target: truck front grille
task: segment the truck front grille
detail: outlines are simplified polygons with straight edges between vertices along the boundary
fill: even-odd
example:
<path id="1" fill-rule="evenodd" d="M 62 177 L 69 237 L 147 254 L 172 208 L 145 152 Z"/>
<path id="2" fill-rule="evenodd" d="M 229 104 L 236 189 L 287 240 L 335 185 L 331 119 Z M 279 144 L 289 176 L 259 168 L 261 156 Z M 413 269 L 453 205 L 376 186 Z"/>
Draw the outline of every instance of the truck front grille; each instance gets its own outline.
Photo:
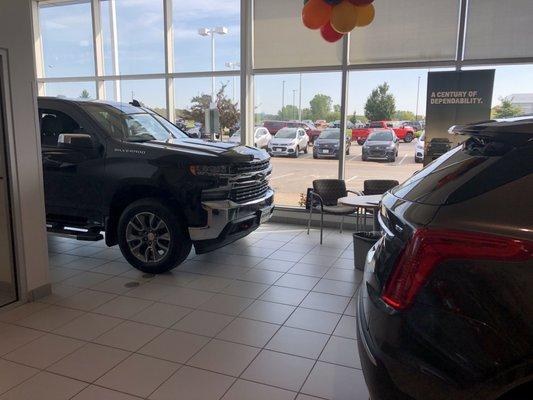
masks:
<path id="1" fill-rule="evenodd" d="M 235 202 L 240 203 L 253 200 L 261 197 L 267 192 L 269 188 L 267 179 L 261 181 L 257 181 L 252 184 L 247 184 L 239 185 L 233 188 L 230 193 L 230 199 Z"/>
<path id="2" fill-rule="evenodd" d="M 256 161 L 248 163 L 234 164 L 232 172 L 236 174 L 243 174 L 263 171 L 268 169 L 270 163 L 269 159 L 261 161 Z"/>

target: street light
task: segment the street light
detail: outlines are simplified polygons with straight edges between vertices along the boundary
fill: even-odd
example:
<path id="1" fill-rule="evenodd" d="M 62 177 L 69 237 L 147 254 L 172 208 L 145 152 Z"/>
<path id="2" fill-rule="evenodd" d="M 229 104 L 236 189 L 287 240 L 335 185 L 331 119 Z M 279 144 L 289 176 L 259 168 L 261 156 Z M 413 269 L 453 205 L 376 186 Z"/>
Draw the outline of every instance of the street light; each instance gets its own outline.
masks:
<path id="1" fill-rule="evenodd" d="M 417 96 L 416 109 L 415 120 L 418 120 L 419 104 L 420 86 L 421 76 L 418 76 Z"/>
<path id="2" fill-rule="evenodd" d="M 231 70 L 236 70 L 240 68 L 240 62 L 227 62 L 226 61 L 225 66 Z M 233 90 L 232 99 L 234 103 L 235 101 L 235 96 L 236 88 L 235 90 L 236 84 L 236 78 L 234 74 L 233 77 Z"/>
<path id="3" fill-rule="evenodd" d="M 216 69 L 215 60 L 215 34 L 224 35 L 230 33 L 227 27 L 220 26 L 215 28 L 200 28 L 198 31 L 198 35 L 206 37 L 211 36 L 211 46 L 212 68 L 213 73 Z M 216 103 L 215 84 L 215 78 L 216 77 L 212 76 L 212 103 Z"/>

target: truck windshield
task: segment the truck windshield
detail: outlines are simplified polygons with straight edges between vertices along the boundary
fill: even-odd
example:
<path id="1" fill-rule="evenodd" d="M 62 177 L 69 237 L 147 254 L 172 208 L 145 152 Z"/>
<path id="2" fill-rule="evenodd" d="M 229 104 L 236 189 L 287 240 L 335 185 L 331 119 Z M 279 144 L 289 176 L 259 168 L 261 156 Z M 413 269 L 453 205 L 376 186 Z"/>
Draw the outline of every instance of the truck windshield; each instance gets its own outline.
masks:
<path id="1" fill-rule="evenodd" d="M 168 121 L 156 114 L 144 113 L 126 114 L 112 107 L 99 104 L 85 104 L 85 108 L 106 130 L 111 136 L 117 139 L 123 140 L 140 142 L 145 141 L 164 141 L 177 138 L 186 138 L 188 136 Z"/>

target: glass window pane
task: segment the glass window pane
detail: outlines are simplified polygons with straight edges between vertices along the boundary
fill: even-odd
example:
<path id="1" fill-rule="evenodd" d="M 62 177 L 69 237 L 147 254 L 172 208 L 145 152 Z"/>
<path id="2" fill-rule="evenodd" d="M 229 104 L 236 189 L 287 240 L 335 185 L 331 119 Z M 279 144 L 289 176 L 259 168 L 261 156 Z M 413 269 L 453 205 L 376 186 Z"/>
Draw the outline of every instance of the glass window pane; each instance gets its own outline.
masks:
<path id="1" fill-rule="evenodd" d="M 205 120 L 204 113 L 209 107 L 211 101 L 212 87 L 212 82 L 211 78 L 186 78 L 174 80 L 175 92 L 175 108 L 176 121 L 182 128 L 195 137 L 205 136 L 204 126 Z M 240 116 L 240 110 L 238 102 L 240 87 L 240 80 L 238 76 L 233 77 L 223 77 L 215 79 L 215 90 L 218 95 L 218 104 L 221 111 L 220 118 L 220 126 L 222 135 L 219 139 L 224 140 L 228 140 L 231 133 L 238 129 L 235 124 L 238 124 Z"/>
<path id="2" fill-rule="evenodd" d="M 351 36 L 349 60 L 351 64 L 385 63 L 398 62 L 433 61 L 454 60 L 456 56 L 457 37 L 459 13 L 459 0 L 380 0 L 373 3 L 376 10 L 375 20 L 367 27 L 354 29 Z"/>
<path id="3" fill-rule="evenodd" d="M 165 71 L 164 42 L 163 1 L 143 0 L 101 0 L 101 13 L 104 44 L 104 62 L 106 75 L 114 75 L 119 74 L 123 75 L 134 74 L 160 73 Z M 113 47 L 117 47 L 118 57 L 113 62 Z M 117 12 L 113 12 L 113 3 L 114 8 Z"/>
<path id="4" fill-rule="evenodd" d="M 239 69 L 238 63 L 240 59 L 240 0 L 203 0 L 199 1 L 173 0 L 174 51 L 174 72 L 212 71 L 211 39 L 213 31 L 215 40 L 215 70 Z"/>
<path id="5" fill-rule="evenodd" d="M 352 138 L 351 154 L 346 158 L 345 175 L 348 188 L 357 191 L 362 191 L 364 187 L 364 181 L 374 179 L 390 179 L 402 182 L 408 178 L 416 171 L 422 169 L 422 164 L 415 161 L 418 141 L 416 137 L 421 135 L 424 124 L 426 103 L 427 81 L 428 69 L 404 69 L 400 70 L 366 71 L 355 71 L 350 73 L 349 88 L 348 119 L 353 125 L 350 130 Z M 390 150 L 381 145 L 380 149 L 374 148 L 370 140 L 364 148 L 365 138 L 384 123 L 393 129 L 396 135 L 400 139 L 397 149 L 390 143 Z M 385 95 L 378 99 L 377 106 L 372 107 L 370 100 L 373 90 L 386 84 L 388 88 Z M 392 106 L 384 106 L 392 100 Z"/>
<path id="6" fill-rule="evenodd" d="M 275 156 L 272 158 L 273 170 L 271 185 L 276 191 L 276 204 L 297 207 L 304 206 L 307 188 L 311 187 L 314 179 L 338 177 L 338 164 L 334 142 L 327 153 L 320 153 L 320 159 L 314 159 L 313 148 L 308 142 L 313 140 L 328 124 L 340 119 L 340 95 L 341 73 L 307 73 L 301 74 L 268 75 L 255 75 L 255 117 L 256 125 L 264 125 L 274 137 L 270 142 L 269 151 Z M 306 140 L 293 140 L 280 137 L 285 135 L 282 128 L 302 127 L 307 133 Z M 298 146 L 300 151 L 296 159 L 294 151 Z M 305 125 L 298 122 L 300 114 Z M 300 89 L 302 94 L 300 104 Z M 320 122 L 315 127 L 314 122 Z"/>
<path id="7" fill-rule="evenodd" d="M 465 59 L 491 59 L 521 57 L 530 57 L 533 53 L 533 43 L 531 39 L 533 32 L 533 26 L 530 19 L 533 14 L 533 2 L 526 0 L 508 0 L 504 1 L 492 0 L 470 0 L 469 5 L 465 51 Z"/>
<path id="8" fill-rule="evenodd" d="M 152 109 L 161 115 L 166 117 L 166 96 L 165 81 L 162 79 L 153 79 L 149 80 L 121 80 L 121 94 L 122 102 L 128 103 L 134 99 L 137 100 L 146 106 Z"/>
<path id="9" fill-rule="evenodd" d="M 91 76 L 95 74 L 94 63 L 92 29 L 90 1 L 81 1 L 74 4 L 54 3 L 39 4 L 39 21 L 41 32 L 43 51 L 44 73 L 46 77 Z"/>
<path id="10" fill-rule="evenodd" d="M 45 83 L 45 95 L 48 96 L 68 98 L 75 99 L 96 99 L 96 87 L 94 82 L 62 82 L 58 83 L 54 82 Z"/>
<path id="11" fill-rule="evenodd" d="M 319 32 L 306 29 L 301 20 L 301 13 L 303 5 L 302 1 L 272 0 L 254 0 L 254 68 L 274 68 L 341 65 L 342 49 L 341 42 L 331 44 L 322 39 Z"/>

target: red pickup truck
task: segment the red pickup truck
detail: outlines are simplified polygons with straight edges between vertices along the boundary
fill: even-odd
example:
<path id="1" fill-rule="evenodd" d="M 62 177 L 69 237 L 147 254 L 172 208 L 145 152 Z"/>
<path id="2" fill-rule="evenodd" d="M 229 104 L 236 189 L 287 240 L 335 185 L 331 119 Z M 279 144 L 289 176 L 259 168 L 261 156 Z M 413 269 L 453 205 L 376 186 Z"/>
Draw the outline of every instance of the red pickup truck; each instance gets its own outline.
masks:
<path id="1" fill-rule="evenodd" d="M 398 139 L 402 140 L 406 143 L 410 143 L 414 139 L 415 135 L 414 129 L 410 126 L 403 125 L 399 122 L 385 121 L 371 121 L 365 128 L 352 130 L 352 141 L 357 141 L 358 145 L 363 145 L 366 140 L 368 136 L 373 130 L 378 129 L 392 129 L 395 133 Z"/>

